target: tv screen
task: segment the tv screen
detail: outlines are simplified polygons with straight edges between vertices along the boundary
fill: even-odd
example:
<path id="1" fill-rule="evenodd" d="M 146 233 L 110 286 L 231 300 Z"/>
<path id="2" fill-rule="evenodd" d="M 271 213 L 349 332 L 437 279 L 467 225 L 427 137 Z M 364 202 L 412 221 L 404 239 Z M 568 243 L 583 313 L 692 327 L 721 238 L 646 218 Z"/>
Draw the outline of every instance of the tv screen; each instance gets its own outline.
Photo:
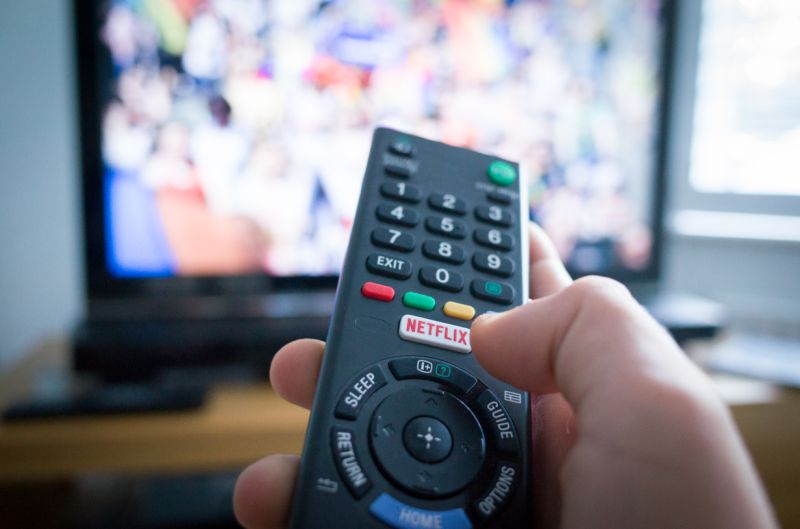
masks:
<path id="1" fill-rule="evenodd" d="M 374 126 L 382 125 L 517 160 L 528 166 L 532 217 L 548 231 L 566 261 L 575 272 L 635 273 L 653 266 L 655 180 L 664 29 L 662 1 L 654 0 L 516 0 L 328 0 L 112 0 L 101 4 L 99 39 L 103 58 L 100 94 L 105 263 L 110 276 L 116 279 L 253 275 L 282 277 L 331 276 L 340 272 Z"/>

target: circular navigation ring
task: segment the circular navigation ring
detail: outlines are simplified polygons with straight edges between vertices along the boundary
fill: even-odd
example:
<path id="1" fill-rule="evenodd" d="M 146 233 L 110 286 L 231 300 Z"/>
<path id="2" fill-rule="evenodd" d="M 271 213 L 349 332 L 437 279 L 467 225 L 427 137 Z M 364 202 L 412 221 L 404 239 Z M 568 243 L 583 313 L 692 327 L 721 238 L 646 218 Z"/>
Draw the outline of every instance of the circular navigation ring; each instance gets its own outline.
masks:
<path id="1" fill-rule="evenodd" d="M 372 453 L 382 472 L 399 487 L 412 494 L 425 497 L 443 497 L 455 494 L 470 484 L 481 468 L 485 455 L 485 439 L 481 425 L 473 413 L 461 400 L 444 391 L 417 387 L 406 387 L 386 397 L 373 413 L 370 430 L 370 442 Z"/>

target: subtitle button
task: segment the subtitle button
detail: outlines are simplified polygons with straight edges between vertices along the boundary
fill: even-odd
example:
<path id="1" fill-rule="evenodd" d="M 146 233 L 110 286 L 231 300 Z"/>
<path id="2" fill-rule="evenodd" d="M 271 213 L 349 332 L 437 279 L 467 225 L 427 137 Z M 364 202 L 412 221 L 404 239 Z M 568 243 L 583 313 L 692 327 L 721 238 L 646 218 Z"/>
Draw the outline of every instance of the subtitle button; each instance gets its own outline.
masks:
<path id="1" fill-rule="evenodd" d="M 363 406 L 364 402 L 378 390 L 387 383 L 381 369 L 378 365 L 374 365 L 361 373 L 350 382 L 344 392 L 339 399 L 334 412 L 336 417 L 343 419 L 355 420 Z"/>
<path id="2" fill-rule="evenodd" d="M 513 422 L 505 409 L 502 405 L 499 400 L 491 390 L 485 389 L 476 400 L 476 402 L 489 427 L 489 431 L 494 440 L 497 450 L 513 455 L 517 455 L 519 451 L 519 446 L 517 436 Z"/>
<path id="3" fill-rule="evenodd" d="M 355 498 L 359 499 L 367 493 L 372 486 L 364 471 L 355 451 L 355 444 L 353 432 L 346 429 L 334 427 L 331 431 L 331 442 L 335 463 L 342 479 L 347 487 Z"/>
<path id="4" fill-rule="evenodd" d="M 501 511 L 509 502 L 513 495 L 515 489 L 519 480 L 519 468 L 516 464 L 501 460 L 498 463 L 492 480 L 487 490 L 474 502 L 473 507 L 475 512 L 483 522 L 493 517 Z"/>

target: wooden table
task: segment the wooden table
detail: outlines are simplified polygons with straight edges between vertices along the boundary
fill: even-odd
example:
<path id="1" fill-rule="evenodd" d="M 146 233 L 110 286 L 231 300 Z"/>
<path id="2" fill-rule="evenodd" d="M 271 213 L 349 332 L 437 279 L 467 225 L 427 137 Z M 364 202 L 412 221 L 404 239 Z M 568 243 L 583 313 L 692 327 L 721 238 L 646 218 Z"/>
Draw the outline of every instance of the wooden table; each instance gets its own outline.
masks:
<path id="1" fill-rule="evenodd" d="M 140 474 L 178 472 L 197 472 L 240 468 L 266 454 L 277 452 L 300 453 L 308 416 L 306 412 L 279 399 L 267 384 L 245 387 L 223 385 L 212 390 L 208 403 L 201 410 L 176 413 L 105 417 L 68 418 L 0 425 L 0 484 L 47 483 L 86 473 Z M 784 529 L 800 528 L 800 392 L 754 382 L 720 379 L 719 383 L 765 483 Z M 17 368 L 0 379 L 0 404 L 23 393 L 38 370 L 64 364 L 64 346 L 56 342 L 46 344 Z M 760 397 L 739 399 L 735 396 L 749 393 Z"/>

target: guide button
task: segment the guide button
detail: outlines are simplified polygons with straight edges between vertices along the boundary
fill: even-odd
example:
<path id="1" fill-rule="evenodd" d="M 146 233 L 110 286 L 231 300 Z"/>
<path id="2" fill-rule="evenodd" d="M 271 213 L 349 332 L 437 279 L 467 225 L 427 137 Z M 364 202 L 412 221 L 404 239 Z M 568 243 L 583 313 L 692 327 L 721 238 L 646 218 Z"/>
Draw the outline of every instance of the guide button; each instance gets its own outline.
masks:
<path id="1" fill-rule="evenodd" d="M 369 510 L 371 514 L 394 529 L 471 529 L 472 525 L 464 510 L 459 508 L 443 511 L 425 510 L 402 503 L 387 493 L 382 493 L 370 506 Z"/>
<path id="2" fill-rule="evenodd" d="M 489 431 L 495 442 L 497 449 L 503 452 L 516 455 L 519 449 L 516 431 L 513 422 L 505 409 L 501 404 L 499 400 L 491 390 L 485 389 L 476 400 L 476 402 L 489 426 Z"/>

